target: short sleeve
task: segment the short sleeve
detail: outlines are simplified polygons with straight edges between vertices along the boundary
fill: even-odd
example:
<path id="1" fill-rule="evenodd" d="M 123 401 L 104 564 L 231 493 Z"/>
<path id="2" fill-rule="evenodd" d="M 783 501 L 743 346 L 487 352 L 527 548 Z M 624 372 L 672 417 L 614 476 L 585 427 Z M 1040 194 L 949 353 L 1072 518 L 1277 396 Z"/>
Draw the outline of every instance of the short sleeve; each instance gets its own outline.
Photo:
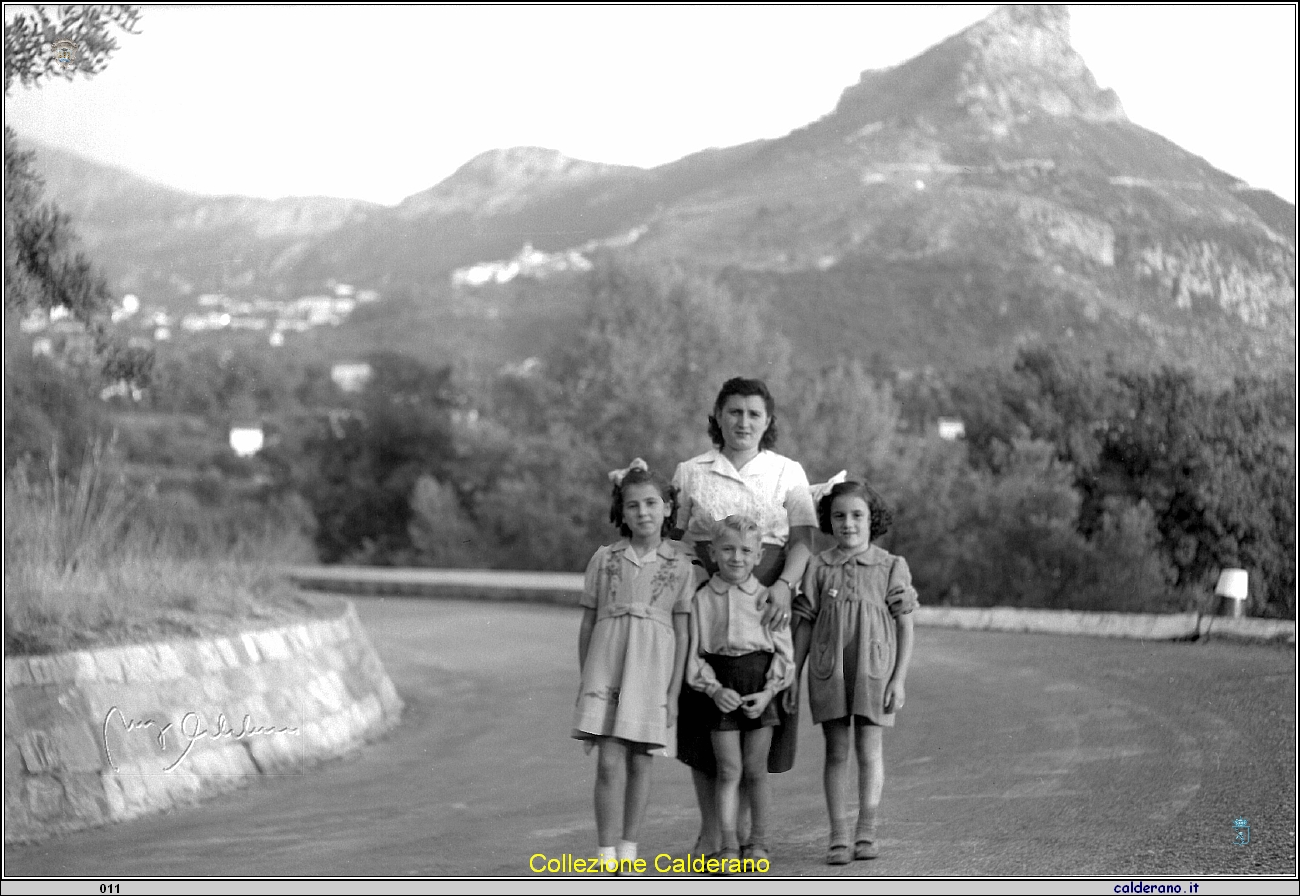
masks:
<path id="1" fill-rule="evenodd" d="M 904 558 L 895 556 L 891 565 L 887 591 L 885 598 L 890 614 L 896 618 L 914 611 L 919 604 L 918 595 L 912 584 L 910 570 Z"/>
<path id="2" fill-rule="evenodd" d="M 678 593 L 673 601 L 672 614 L 690 614 L 692 610 L 693 600 L 696 589 L 696 567 L 691 563 L 689 558 L 683 553 L 680 561 L 686 564 L 686 568 L 680 578 Z"/>
<path id="3" fill-rule="evenodd" d="M 685 532 L 689 522 L 691 499 L 687 489 L 685 465 L 679 463 L 674 472 L 671 483 L 677 490 L 677 512 L 673 527 L 680 532 Z"/>
<path id="4" fill-rule="evenodd" d="M 785 477 L 786 494 L 784 503 L 789 527 L 817 526 L 816 510 L 812 500 L 810 486 L 805 471 L 799 463 L 790 460 Z"/>
<path id="5" fill-rule="evenodd" d="M 585 572 L 583 592 L 579 602 L 579 606 L 595 609 L 598 605 L 601 572 L 608 547 L 604 546 L 598 549 L 589 562 Z"/>
<path id="6" fill-rule="evenodd" d="M 773 647 L 773 658 L 769 665 L 764 686 L 775 692 L 780 692 L 794 683 L 796 679 L 796 670 L 794 662 L 792 637 L 788 628 L 772 633 Z"/>

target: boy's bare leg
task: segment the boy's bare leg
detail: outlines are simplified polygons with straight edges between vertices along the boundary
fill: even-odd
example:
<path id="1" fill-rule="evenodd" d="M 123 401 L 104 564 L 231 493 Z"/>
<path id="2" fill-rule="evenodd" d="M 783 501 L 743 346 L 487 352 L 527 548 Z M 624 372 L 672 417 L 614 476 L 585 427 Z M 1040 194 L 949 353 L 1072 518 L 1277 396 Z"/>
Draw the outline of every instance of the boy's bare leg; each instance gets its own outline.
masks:
<path id="1" fill-rule="evenodd" d="M 744 771 L 740 731 L 713 731 L 712 738 L 717 764 L 717 787 L 716 792 L 717 812 L 721 837 L 720 851 L 734 851 L 738 856 L 739 846 L 737 823 L 739 804 L 739 787 Z"/>

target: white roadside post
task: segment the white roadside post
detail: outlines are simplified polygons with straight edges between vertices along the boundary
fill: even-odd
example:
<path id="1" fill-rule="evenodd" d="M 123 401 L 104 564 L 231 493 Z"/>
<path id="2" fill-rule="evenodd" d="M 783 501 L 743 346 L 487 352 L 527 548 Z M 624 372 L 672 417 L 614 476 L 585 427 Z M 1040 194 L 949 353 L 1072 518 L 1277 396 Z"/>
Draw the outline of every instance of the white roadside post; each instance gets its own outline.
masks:
<path id="1" fill-rule="evenodd" d="M 1237 618 L 1243 617 L 1248 591 L 1248 575 L 1246 570 L 1238 568 L 1228 568 L 1221 571 L 1215 592 L 1218 597 L 1216 615 Z"/>

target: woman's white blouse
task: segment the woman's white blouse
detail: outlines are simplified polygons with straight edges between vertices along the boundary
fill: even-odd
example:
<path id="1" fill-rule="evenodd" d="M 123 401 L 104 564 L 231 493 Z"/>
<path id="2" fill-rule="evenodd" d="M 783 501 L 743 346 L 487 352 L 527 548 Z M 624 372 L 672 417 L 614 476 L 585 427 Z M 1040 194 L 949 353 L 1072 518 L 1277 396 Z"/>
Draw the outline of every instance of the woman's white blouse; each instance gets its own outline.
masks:
<path id="1" fill-rule="evenodd" d="M 679 491 L 679 506 L 676 525 L 684 530 L 683 540 L 690 543 L 712 540 L 710 526 L 716 520 L 735 513 L 749 516 L 760 525 L 764 544 L 785 545 L 792 527 L 817 525 L 816 515 L 806 474 L 800 464 L 770 451 L 761 451 L 739 470 L 716 448 L 678 465 L 672 481 Z"/>

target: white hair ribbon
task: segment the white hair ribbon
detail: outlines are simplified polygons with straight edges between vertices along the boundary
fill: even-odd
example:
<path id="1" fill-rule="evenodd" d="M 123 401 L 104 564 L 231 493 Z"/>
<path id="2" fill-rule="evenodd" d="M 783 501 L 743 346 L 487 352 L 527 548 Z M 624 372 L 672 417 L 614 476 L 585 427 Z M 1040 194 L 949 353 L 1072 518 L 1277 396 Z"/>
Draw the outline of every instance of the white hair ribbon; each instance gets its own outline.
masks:
<path id="1" fill-rule="evenodd" d="M 629 465 L 625 468 L 613 470 L 608 473 L 609 481 L 616 486 L 621 486 L 623 480 L 630 471 L 637 470 L 648 471 L 648 466 L 644 460 L 638 457 L 632 460 Z"/>
<path id="2" fill-rule="evenodd" d="M 833 486 L 843 482 L 847 479 L 847 471 L 842 469 L 839 473 L 829 478 L 826 482 L 814 484 L 810 486 L 810 490 L 815 507 L 825 495 L 829 493 Z"/>

